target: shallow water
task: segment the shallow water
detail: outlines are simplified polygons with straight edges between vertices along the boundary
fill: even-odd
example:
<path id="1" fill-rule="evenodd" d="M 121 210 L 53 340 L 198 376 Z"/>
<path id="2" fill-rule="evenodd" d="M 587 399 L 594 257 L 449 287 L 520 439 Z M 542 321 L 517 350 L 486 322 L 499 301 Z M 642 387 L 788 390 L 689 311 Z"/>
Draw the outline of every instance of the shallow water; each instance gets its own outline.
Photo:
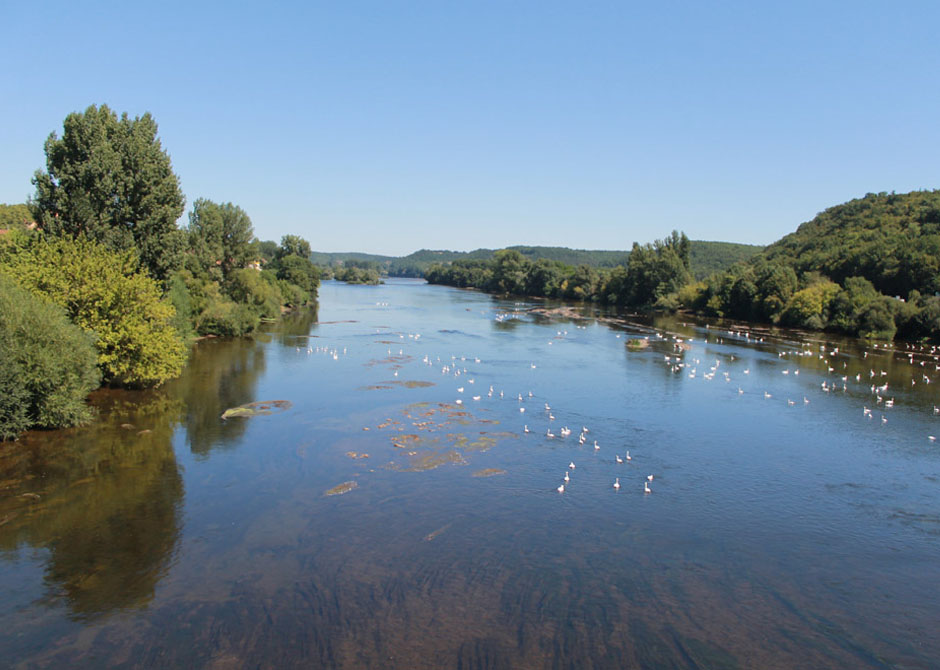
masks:
<path id="1" fill-rule="evenodd" d="M 500 301 L 482 294 L 404 280 L 377 287 L 323 283 L 318 314 L 298 315 L 254 340 L 200 342 L 184 377 L 154 392 L 97 392 L 100 422 L 86 428 L 32 434 L 0 448 L 0 655 L 9 667 L 720 668 L 930 668 L 939 659 L 940 445 L 927 437 L 940 434 L 940 363 L 931 351 L 879 350 L 860 342 L 787 332 L 741 334 L 673 319 L 631 324 L 585 310 L 583 320 L 531 311 L 540 304 Z M 225 409 L 280 399 L 259 415 L 220 419 Z M 564 493 L 556 492 L 566 470 L 571 476 Z M 629 341 L 649 337 L 648 346 L 628 346 Z"/>

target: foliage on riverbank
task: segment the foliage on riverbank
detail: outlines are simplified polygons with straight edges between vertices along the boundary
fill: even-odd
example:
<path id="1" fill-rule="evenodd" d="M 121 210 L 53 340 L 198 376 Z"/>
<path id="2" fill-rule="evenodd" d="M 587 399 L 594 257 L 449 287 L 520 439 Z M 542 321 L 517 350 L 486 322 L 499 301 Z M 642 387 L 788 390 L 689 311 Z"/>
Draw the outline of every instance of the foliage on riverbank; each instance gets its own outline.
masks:
<path id="1" fill-rule="evenodd" d="M 46 169 L 34 173 L 35 197 L 26 205 L 0 206 L 0 273 L 37 297 L 61 306 L 72 323 L 94 336 L 101 379 L 110 384 L 138 387 L 157 385 L 181 373 L 189 344 L 196 335 L 245 335 L 256 329 L 263 320 L 277 318 L 285 310 L 315 301 L 320 275 L 311 261 L 309 244 L 299 236 L 285 235 L 280 244 L 258 242 L 247 214 L 235 204 L 196 199 L 186 228 L 175 223 L 184 210 L 185 196 L 157 135 L 157 124 L 149 114 L 131 119 L 126 113 L 119 116 L 104 104 L 66 116 L 61 137 L 53 132 L 45 142 Z M 61 423 L 33 421 L 32 426 L 70 425 L 65 418 Z M 43 355 L 66 357 L 62 351 Z"/>
<path id="2" fill-rule="evenodd" d="M 106 383 L 130 386 L 148 386 L 157 385 L 180 374 L 186 359 L 185 344 L 171 323 L 175 311 L 172 304 L 163 296 L 156 281 L 138 271 L 138 259 L 131 251 L 117 252 L 81 236 L 76 239 L 43 237 L 38 235 L 23 239 L 22 244 L 7 244 L 0 260 L 0 274 L 5 275 L 33 294 L 61 307 L 72 322 L 94 338 L 99 368 Z"/>
<path id="3" fill-rule="evenodd" d="M 0 396 L 0 440 L 14 439 L 19 433 L 32 427 L 48 427 L 71 426 L 83 423 L 91 418 L 91 412 L 85 403 L 86 396 L 99 385 L 100 376 L 97 367 L 93 336 L 70 323 L 63 309 L 34 295 L 16 284 L 12 279 L 0 275 Z"/>

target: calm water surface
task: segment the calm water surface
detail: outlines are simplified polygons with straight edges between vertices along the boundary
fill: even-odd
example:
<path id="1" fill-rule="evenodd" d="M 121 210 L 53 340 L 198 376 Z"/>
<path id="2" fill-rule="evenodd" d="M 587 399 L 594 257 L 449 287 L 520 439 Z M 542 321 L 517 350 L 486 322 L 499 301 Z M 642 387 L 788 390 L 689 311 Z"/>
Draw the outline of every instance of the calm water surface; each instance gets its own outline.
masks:
<path id="1" fill-rule="evenodd" d="M 184 377 L 154 392 L 98 392 L 99 422 L 83 429 L 32 434 L 0 448 L 0 663 L 3 667 L 407 668 L 937 668 L 940 661 L 940 444 L 939 362 L 930 351 L 868 349 L 862 343 L 783 333 L 742 334 L 667 318 L 645 326 L 532 312 L 540 304 L 499 301 L 477 293 L 398 280 L 377 288 L 324 283 L 318 314 L 297 315 L 254 340 L 200 342 Z M 230 407 L 278 399 L 291 403 L 258 416 L 219 418 Z M 325 494 L 348 481 L 356 485 L 343 495 Z M 564 494 L 556 491 L 566 471 L 571 475 Z"/>

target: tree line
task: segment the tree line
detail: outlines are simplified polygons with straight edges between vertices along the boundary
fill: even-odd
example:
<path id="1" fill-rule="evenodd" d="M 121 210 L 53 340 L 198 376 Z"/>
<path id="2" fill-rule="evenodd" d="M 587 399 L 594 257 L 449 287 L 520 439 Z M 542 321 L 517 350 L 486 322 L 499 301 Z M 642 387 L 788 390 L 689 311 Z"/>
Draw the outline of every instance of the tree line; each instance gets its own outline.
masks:
<path id="1" fill-rule="evenodd" d="M 34 195 L 27 205 L 0 206 L 0 356 L 0 439 L 11 439 L 30 427 L 48 428 L 75 425 L 91 418 L 84 398 L 101 383 L 130 387 L 154 386 L 179 375 L 186 362 L 190 342 L 199 335 L 248 335 L 263 321 L 316 299 L 320 273 L 310 260 L 310 243 L 296 235 L 285 235 L 279 244 L 257 240 L 248 214 L 237 205 L 200 198 L 193 203 L 186 226 L 176 225 L 185 208 L 185 198 L 150 113 L 136 118 L 94 105 L 65 117 L 62 136 L 52 132 L 45 143 L 46 168 L 33 174 Z"/>
<path id="2" fill-rule="evenodd" d="M 594 267 L 584 264 L 574 266 L 544 258 L 532 261 L 515 249 L 506 249 L 495 252 L 493 259 L 456 260 L 449 264 L 436 263 L 426 271 L 425 277 L 429 283 L 475 288 L 497 293 L 575 300 L 586 300 L 632 309 L 647 308 L 677 291 L 692 280 L 691 265 L 691 243 L 683 232 L 673 231 L 670 236 L 649 244 L 634 244 L 625 264 L 610 269 Z"/>
<path id="3" fill-rule="evenodd" d="M 434 264 L 425 272 L 428 282 L 516 295 L 590 301 L 632 309 L 687 310 L 711 316 L 817 330 L 826 330 L 865 338 L 923 340 L 940 338 L 940 190 L 900 194 L 876 193 L 827 209 L 789 235 L 747 258 L 697 280 L 691 271 L 696 244 L 674 230 L 671 236 L 647 245 L 635 244 L 625 264 L 611 269 L 569 265 L 544 259 L 531 261 L 512 249 L 495 252 L 493 259 L 470 259 Z"/>
<path id="4" fill-rule="evenodd" d="M 402 257 L 385 256 L 352 252 L 342 253 L 313 252 L 311 259 L 326 272 L 349 265 L 374 269 L 378 274 L 396 277 L 424 277 L 431 266 L 441 264 L 446 265 L 457 261 L 480 260 L 492 260 L 497 250 L 482 248 L 466 252 L 422 249 Z M 594 268 L 605 268 L 610 269 L 627 264 L 630 251 L 588 250 L 542 246 L 512 246 L 505 249 L 516 251 L 533 263 L 541 259 L 557 261 L 563 265 L 574 267 L 584 265 Z M 736 262 L 746 260 L 763 250 L 760 246 L 723 242 L 691 241 L 690 270 L 696 279 L 701 279 L 713 273 L 727 268 Z"/>

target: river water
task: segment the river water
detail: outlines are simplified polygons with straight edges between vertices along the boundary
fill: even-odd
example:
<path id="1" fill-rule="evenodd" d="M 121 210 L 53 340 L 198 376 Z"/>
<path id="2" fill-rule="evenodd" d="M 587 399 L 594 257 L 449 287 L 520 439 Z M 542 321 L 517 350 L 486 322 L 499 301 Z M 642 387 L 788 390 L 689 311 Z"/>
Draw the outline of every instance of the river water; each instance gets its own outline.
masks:
<path id="1" fill-rule="evenodd" d="M 936 352 L 784 332 L 762 332 L 672 318 L 638 324 L 541 303 L 520 303 L 411 280 L 372 287 L 324 282 L 318 311 L 294 315 L 255 339 L 200 341 L 183 378 L 151 392 L 101 391 L 93 395 L 100 421 L 82 429 L 29 433 L 16 443 L 0 445 L 0 665 L 16 668 L 107 667 L 302 668 L 936 668 L 940 663 L 940 464 L 939 363 Z M 251 404 L 259 415 L 221 418 L 226 409 Z"/>

